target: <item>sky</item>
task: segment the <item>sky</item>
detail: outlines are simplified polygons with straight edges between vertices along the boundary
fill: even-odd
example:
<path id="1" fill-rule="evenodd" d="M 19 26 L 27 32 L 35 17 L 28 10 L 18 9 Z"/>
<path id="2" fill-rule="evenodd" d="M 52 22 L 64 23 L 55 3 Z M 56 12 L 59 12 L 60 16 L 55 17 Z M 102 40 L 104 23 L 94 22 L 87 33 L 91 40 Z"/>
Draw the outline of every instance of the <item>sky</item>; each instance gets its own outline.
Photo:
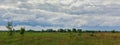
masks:
<path id="1" fill-rule="evenodd" d="M 12 21 L 15 29 L 20 29 L 20 27 L 25 27 L 27 29 L 35 29 L 33 30 L 47 29 L 54 28 L 52 29 L 67 28 L 80 28 L 86 30 L 111 30 L 115 29 L 116 30 L 120 30 L 120 0 L 0 0 L 0 30 L 7 30 L 5 26 L 6 26 L 8 21 Z"/>

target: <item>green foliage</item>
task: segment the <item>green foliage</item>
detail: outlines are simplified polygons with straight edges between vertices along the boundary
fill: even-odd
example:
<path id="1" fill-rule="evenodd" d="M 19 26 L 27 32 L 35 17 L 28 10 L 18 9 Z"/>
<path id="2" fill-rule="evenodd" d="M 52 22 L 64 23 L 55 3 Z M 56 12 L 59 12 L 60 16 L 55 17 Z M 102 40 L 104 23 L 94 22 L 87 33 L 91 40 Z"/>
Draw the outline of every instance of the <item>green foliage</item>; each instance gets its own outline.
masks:
<path id="1" fill-rule="evenodd" d="M 79 36 L 83 35 L 82 34 L 82 29 L 77 29 L 77 32 L 79 32 L 78 35 Z"/>
<path id="2" fill-rule="evenodd" d="M 47 29 L 46 32 L 57 32 L 55 30 L 51 29 Z"/>
<path id="3" fill-rule="evenodd" d="M 58 32 L 66 32 L 66 30 L 64 29 L 58 29 Z"/>
<path id="4" fill-rule="evenodd" d="M 41 32 L 45 32 L 44 28 L 43 30 L 42 28 Z"/>
<path id="5" fill-rule="evenodd" d="M 67 32 L 71 32 L 71 29 L 67 29 Z"/>
<path id="6" fill-rule="evenodd" d="M 73 27 L 72 32 L 77 32 L 76 28 L 74 28 Z"/>
<path id="7" fill-rule="evenodd" d="M 82 29 L 77 29 L 77 32 L 82 32 Z"/>
<path id="8" fill-rule="evenodd" d="M 12 22 L 8 22 L 7 26 L 6 26 L 9 31 L 9 36 L 13 35 L 13 29 L 12 31 L 13 27 Z"/>
<path id="9" fill-rule="evenodd" d="M 8 22 L 7 26 L 6 27 L 10 30 L 12 30 L 13 26 L 12 27 L 12 22 Z"/>
<path id="10" fill-rule="evenodd" d="M 114 30 L 111 31 L 112 33 L 116 33 L 116 31 Z"/>
<path id="11" fill-rule="evenodd" d="M 21 28 L 20 33 L 22 36 L 23 34 L 24 36 L 25 28 Z"/>

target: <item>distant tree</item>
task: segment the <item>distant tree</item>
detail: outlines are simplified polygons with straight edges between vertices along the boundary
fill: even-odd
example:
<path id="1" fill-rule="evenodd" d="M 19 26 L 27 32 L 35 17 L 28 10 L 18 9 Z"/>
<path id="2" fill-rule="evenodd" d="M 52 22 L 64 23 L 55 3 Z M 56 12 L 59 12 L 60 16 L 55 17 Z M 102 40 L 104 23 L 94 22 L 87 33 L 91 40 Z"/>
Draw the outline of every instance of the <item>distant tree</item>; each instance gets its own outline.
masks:
<path id="1" fill-rule="evenodd" d="M 41 32 L 45 32 L 44 28 L 43 30 L 42 28 Z"/>
<path id="2" fill-rule="evenodd" d="M 21 27 L 20 32 L 21 35 L 24 35 L 25 30 L 26 29 Z"/>
<path id="3" fill-rule="evenodd" d="M 66 30 L 62 29 L 58 29 L 58 32 L 66 32 Z"/>
<path id="4" fill-rule="evenodd" d="M 67 32 L 71 32 L 71 29 L 67 29 Z"/>
<path id="5" fill-rule="evenodd" d="M 15 29 L 13 27 L 13 32 L 15 32 Z"/>
<path id="6" fill-rule="evenodd" d="M 13 30 L 13 26 L 11 21 L 9 21 L 6 27 L 9 31 L 9 36 L 13 35 L 13 32 L 12 34 Z"/>
<path id="7" fill-rule="evenodd" d="M 98 32 L 103 32 L 99 30 Z"/>
<path id="8" fill-rule="evenodd" d="M 91 31 L 87 30 L 84 32 L 91 33 L 96 33 L 96 31 L 92 31 L 91 29 Z"/>
<path id="9" fill-rule="evenodd" d="M 29 32 L 35 32 L 35 31 L 31 29 L 29 30 L 27 31 Z"/>
<path id="10" fill-rule="evenodd" d="M 79 36 L 83 35 L 82 34 L 82 29 L 77 29 L 78 35 Z"/>
<path id="11" fill-rule="evenodd" d="M 52 29 L 48 29 L 45 31 L 50 32 L 54 32 L 54 30 Z"/>
<path id="12" fill-rule="evenodd" d="M 74 28 L 73 27 L 72 32 L 76 32 L 78 31 Z"/>
<path id="13" fill-rule="evenodd" d="M 113 30 L 110 32 L 114 33 L 117 31 Z"/>
<path id="14" fill-rule="evenodd" d="M 77 29 L 77 32 L 82 32 L 82 29 Z"/>
<path id="15" fill-rule="evenodd" d="M 14 28 L 13 29 L 13 33 L 15 33 L 16 32 Z"/>

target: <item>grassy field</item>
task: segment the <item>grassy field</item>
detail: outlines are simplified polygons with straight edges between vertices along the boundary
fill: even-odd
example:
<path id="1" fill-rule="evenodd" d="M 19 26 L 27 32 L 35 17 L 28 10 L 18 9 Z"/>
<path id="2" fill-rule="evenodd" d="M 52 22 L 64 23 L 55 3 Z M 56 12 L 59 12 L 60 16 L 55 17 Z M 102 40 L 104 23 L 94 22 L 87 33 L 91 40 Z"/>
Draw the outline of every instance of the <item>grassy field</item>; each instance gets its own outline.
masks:
<path id="1" fill-rule="evenodd" d="M 60 33 L 54 32 L 56 33 L 49 33 L 51 32 L 47 33 L 49 32 L 40 33 L 36 32 L 37 33 L 33 32 L 26 32 L 24 36 L 22 36 L 18 33 L 14 33 L 14 35 L 12 36 L 8 36 L 8 33 L 6 32 L 0 32 L 0 45 L 120 45 L 120 33 L 93 33 L 95 34 L 89 33 L 81 33 L 83 34 L 79 33 Z"/>

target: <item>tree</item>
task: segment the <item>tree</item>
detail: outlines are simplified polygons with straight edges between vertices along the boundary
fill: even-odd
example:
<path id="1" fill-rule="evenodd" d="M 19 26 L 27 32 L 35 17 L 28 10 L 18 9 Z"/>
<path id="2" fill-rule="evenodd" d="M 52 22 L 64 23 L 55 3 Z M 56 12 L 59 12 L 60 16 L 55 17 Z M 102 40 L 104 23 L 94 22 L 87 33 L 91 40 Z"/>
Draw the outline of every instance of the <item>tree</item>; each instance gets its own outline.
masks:
<path id="1" fill-rule="evenodd" d="M 72 32 L 76 32 L 78 31 L 74 28 L 73 27 Z"/>
<path id="2" fill-rule="evenodd" d="M 50 32 L 54 32 L 54 30 L 52 29 L 48 29 L 45 31 Z"/>
<path id="3" fill-rule="evenodd" d="M 41 32 L 45 32 L 44 28 L 43 30 L 42 28 Z"/>
<path id="4" fill-rule="evenodd" d="M 26 29 L 21 27 L 20 32 L 21 35 L 24 35 L 25 30 Z"/>
<path id="5" fill-rule="evenodd" d="M 71 32 L 71 29 L 67 29 L 67 32 Z"/>
<path id="6" fill-rule="evenodd" d="M 117 31 L 113 30 L 110 32 L 114 33 Z"/>
<path id="7" fill-rule="evenodd" d="M 82 34 L 82 29 L 77 29 L 77 32 L 79 32 L 78 35 L 79 36 L 83 35 Z"/>
<path id="8" fill-rule="evenodd" d="M 14 28 L 12 30 L 13 34 L 16 32 Z"/>
<path id="9" fill-rule="evenodd" d="M 77 32 L 82 32 L 82 29 L 77 29 Z"/>
<path id="10" fill-rule="evenodd" d="M 66 32 L 66 30 L 62 29 L 58 29 L 58 32 Z"/>
<path id="11" fill-rule="evenodd" d="M 12 33 L 13 31 L 13 26 L 11 21 L 9 21 L 6 27 L 9 31 L 9 34 L 10 36 L 14 34 Z"/>

